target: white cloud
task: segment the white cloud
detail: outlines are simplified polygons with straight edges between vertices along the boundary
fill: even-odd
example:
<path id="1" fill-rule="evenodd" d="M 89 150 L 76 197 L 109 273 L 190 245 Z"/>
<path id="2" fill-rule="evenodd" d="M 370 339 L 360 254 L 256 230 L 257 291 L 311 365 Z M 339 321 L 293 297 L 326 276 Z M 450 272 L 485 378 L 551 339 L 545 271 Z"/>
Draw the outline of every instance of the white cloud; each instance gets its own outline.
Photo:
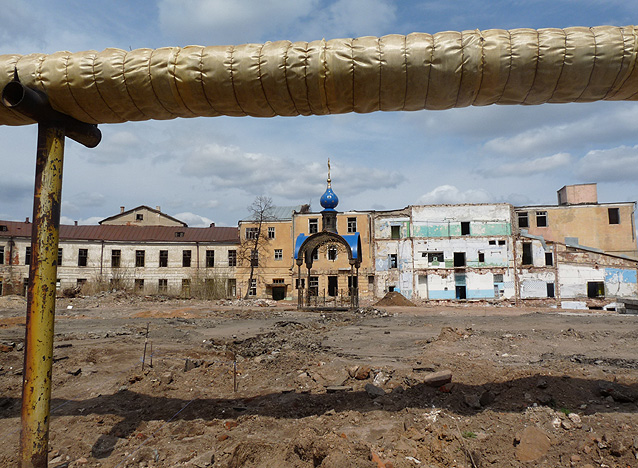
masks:
<path id="1" fill-rule="evenodd" d="M 570 154 L 566 153 L 558 153 L 554 155 L 513 163 L 504 164 L 499 166 L 495 169 L 488 172 L 493 176 L 495 175 L 502 176 L 520 176 L 537 174 L 550 172 L 568 165 L 572 162 L 572 158 Z M 487 173 L 488 171 L 482 171 L 482 173 Z"/>
<path id="2" fill-rule="evenodd" d="M 423 195 L 417 200 L 417 204 L 451 204 L 474 203 L 488 203 L 492 202 L 493 198 L 489 193 L 481 189 L 470 189 L 463 191 L 454 186 L 448 185 L 442 185 Z"/>
<path id="3" fill-rule="evenodd" d="M 206 217 L 190 212 L 181 212 L 183 213 L 178 213 L 172 216 L 188 224 L 189 227 L 208 227 L 214 221 Z"/>
<path id="4" fill-rule="evenodd" d="M 592 181 L 635 181 L 638 177 L 638 145 L 632 147 L 622 146 L 614 148 L 602 150 L 593 150 L 587 153 L 579 162 L 577 168 L 577 173 L 583 180 Z"/>

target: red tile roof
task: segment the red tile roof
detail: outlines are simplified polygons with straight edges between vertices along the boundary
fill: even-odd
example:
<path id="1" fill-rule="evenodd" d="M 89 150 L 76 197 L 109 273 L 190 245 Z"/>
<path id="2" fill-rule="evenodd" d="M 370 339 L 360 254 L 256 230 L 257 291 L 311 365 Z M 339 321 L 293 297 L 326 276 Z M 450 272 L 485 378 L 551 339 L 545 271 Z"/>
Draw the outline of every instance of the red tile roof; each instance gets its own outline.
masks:
<path id="1" fill-rule="evenodd" d="M 129 242 L 206 242 L 235 243 L 239 242 L 238 228 L 234 227 L 212 227 L 200 228 L 173 226 L 169 227 L 163 226 L 138 226 L 116 225 L 90 225 L 84 226 L 60 225 L 60 240 L 122 241 Z M 24 222 L 0 221 L 0 237 L 30 237 L 33 224 Z M 180 238 L 177 233 L 184 233 Z"/>

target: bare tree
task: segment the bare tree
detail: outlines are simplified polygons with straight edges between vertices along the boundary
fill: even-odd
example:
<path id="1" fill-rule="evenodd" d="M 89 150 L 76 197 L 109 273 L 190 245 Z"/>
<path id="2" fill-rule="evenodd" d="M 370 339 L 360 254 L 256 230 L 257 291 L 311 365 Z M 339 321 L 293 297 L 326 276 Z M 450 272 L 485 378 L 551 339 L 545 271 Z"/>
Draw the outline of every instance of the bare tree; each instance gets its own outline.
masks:
<path id="1" fill-rule="evenodd" d="M 259 267 L 260 257 L 263 264 L 264 260 L 265 262 L 267 247 L 269 243 L 269 238 L 265 223 L 274 219 L 274 207 L 271 198 L 263 196 L 258 196 L 248 208 L 250 214 L 247 220 L 246 226 L 243 233 L 240 233 L 241 241 L 238 255 L 242 265 L 249 264 L 250 268 L 249 276 L 246 289 L 245 298 L 249 298 L 252 282 L 256 275 L 256 271 Z"/>

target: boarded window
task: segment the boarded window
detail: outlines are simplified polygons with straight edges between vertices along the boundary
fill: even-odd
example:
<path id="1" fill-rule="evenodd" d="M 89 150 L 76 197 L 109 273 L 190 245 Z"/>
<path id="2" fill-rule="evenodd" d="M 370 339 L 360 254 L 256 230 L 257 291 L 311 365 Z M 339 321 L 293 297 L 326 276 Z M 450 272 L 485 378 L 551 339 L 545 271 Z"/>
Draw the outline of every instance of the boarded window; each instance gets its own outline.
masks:
<path id="1" fill-rule="evenodd" d="M 470 222 L 461 222 L 461 235 L 470 235 Z"/>
<path id="2" fill-rule="evenodd" d="M 144 267 L 145 265 L 145 251 L 143 250 L 136 250 L 136 257 L 135 266 L 138 267 Z"/>
<path id="3" fill-rule="evenodd" d="M 523 247 L 522 264 L 525 265 L 533 265 L 532 243 L 526 242 L 521 246 Z"/>
<path id="4" fill-rule="evenodd" d="M 547 215 L 547 211 L 537 211 L 536 214 L 536 223 L 537 227 L 546 227 L 548 226 Z"/>
<path id="5" fill-rule="evenodd" d="M 608 208 L 608 212 L 609 224 L 620 224 L 620 217 L 619 208 Z"/>
<path id="6" fill-rule="evenodd" d="M 236 250 L 229 250 L 228 253 L 228 265 L 231 266 L 236 266 L 237 264 L 237 254 Z"/>
<path id="7" fill-rule="evenodd" d="M 191 250 L 183 250 L 183 254 L 182 265 L 184 267 L 190 267 L 191 265 Z"/>
<path id="8" fill-rule="evenodd" d="M 159 254 L 159 267 L 168 267 L 168 250 L 161 250 Z"/>
<path id="9" fill-rule="evenodd" d="M 518 220 L 519 228 L 528 228 L 529 226 L 529 222 L 528 213 L 526 212 L 519 212 L 518 215 Z"/>
<path id="10" fill-rule="evenodd" d="M 87 266 L 88 260 L 88 249 L 79 249 L 78 256 L 78 266 L 83 267 Z"/>

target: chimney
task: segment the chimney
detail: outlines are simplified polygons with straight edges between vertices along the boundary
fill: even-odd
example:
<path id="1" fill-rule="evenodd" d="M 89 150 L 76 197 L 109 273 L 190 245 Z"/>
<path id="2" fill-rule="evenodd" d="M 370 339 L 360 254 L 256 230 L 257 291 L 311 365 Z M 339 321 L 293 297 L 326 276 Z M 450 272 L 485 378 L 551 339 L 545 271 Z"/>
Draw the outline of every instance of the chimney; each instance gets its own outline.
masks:
<path id="1" fill-rule="evenodd" d="M 78 222 L 76 219 L 74 222 L 75 227 L 76 226 L 78 226 Z"/>
<path id="2" fill-rule="evenodd" d="M 30 222 L 29 217 L 26 217 L 25 223 L 29 224 L 28 223 Z"/>
<path id="3" fill-rule="evenodd" d="M 215 227 L 215 223 L 214 222 L 209 224 L 211 225 L 208 227 Z"/>
<path id="4" fill-rule="evenodd" d="M 156 206 L 156 210 L 159 211 L 161 211 L 161 207 L 160 206 Z"/>
<path id="5" fill-rule="evenodd" d="M 120 213 L 124 213 L 125 209 L 125 206 L 120 206 Z"/>

